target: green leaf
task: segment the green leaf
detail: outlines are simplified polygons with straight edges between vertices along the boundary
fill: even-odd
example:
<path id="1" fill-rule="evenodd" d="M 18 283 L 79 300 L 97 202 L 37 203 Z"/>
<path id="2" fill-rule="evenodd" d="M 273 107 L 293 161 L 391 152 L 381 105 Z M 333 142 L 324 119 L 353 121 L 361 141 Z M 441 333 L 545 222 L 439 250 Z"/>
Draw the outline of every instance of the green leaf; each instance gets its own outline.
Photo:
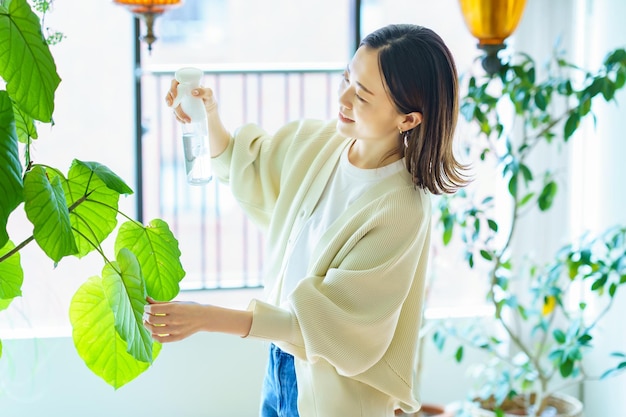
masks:
<path id="1" fill-rule="evenodd" d="M 571 80 L 567 79 L 559 83 L 557 87 L 557 91 L 562 95 L 567 96 L 571 95 L 573 92 L 573 88 L 571 82 Z"/>
<path id="2" fill-rule="evenodd" d="M 443 243 L 446 247 L 449 244 L 452 238 L 453 234 L 453 227 L 448 227 L 444 226 L 444 230 L 442 238 Z"/>
<path id="3" fill-rule="evenodd" d="M 566 340 L 566 336 L 564 332 L 563 331 L 559 329 L 555 329 L 553 332 L 553 336 L 557 342 L 557 343 L 562 344 L 564 344 Z"/>
<path id="4" fill-rule="evenodd" d="M 511 176 L 511 177 L 508 184 L 508 189 L 511 196 L 515 197 L 517 194 L 518 185 L 517 178 L 517 174 L 515 174 Z"/>
<path id="5" fill-rule="evenodd" d="M 443 240 L 444 245 L 448 245 L 452 239 L 455 222 L 454 221 L 454 217 L 448 213 L 446 208 L 445 211 L 442 215 L 442 221 L 444 229 L 442 240 Z"/>
<path id="6" fill-rule="evenodd" d="M 439 351 L 442 351 L 444 347 L 446 338 L 443 332 L 437 331 L 436 330 L 433 334 L 433 341 L 435 345 Z"/>
<path id="7" fill-rule="evenodd" d="M 105 265 L 102 274 L 102 285 L 110 307 L 114 315 L 115 328 L 120 336 L 127 344 L 127 350 L 135 359 L 145 362 L 152 362 L 152 339 L 150 333 L 143 327 L 143 319 L 144 307 L 147 303 L 146 298 L 146 291 L 139 264 L 135 256 L 130 250 L 123 248 L 117 254 L 117 261 Z"/>
<path id="8" fill-rule="evenodd" d="M 20 262 L 20 256 L 19 252 L 15 252 L 14 254 L 0 262 L 0 299 L 6 300 L 14 298 L 22 294 L 21 289 L 24 274 Z M 10 240 L 0 249 L 0 258 L 6 255 L 16 247 Z"/>
<path id="9" fill-rule="evenodd" d="M 114 324 L 114 315 L 110 308 L 102 286 L 102 279 L 96 276 L 90 278 L 82 284 L 72 298 L 70 306 L 70 319 L 73 329 L 72 336 L 77 352 L 91 371 L 116 389 L 133 380 L 149 367 L 149 363 L 138 361 L 126 351 L 126 342 L 117 334 Z M 152 350 L 153 354 L 152 361 L 156 358 L 160 350 L 160 344 L 155 341 Z"/>
<path id="10" fill-rule="evenodd" d="M 463 350 L 464 350 L 463 346 L 459 346 L 455 353 L 455 359 L 457 363 L 460 363 L 462 361 L 463 357 Z"/>
<path id="11" fill-rule="evenodd" d="M 88 168 L 75 160 L 71 167 L 66 181 L 62 181 L 68 207 L 71 208 L 70 219 L 74 232 L 75 239 L 78 249 L 78 258 L 85 256 L 104 240 L 114 229 L 117 224 L 117 213 L 119 197 L 119 193 L 111 189 Z M 49 171 L 49 176 L 59 175 Z"/>
<path id="12" fill-rule="evenodd" d="M 548 359 L 552 361 L 556 364 L 560 363 L 561 359 L 563 356 L 563 351 L 562 349 L 558 349 L 549 353 L 548 358 Z"/>
<path id="13" fill-rule="evenodd" d="M 533 175 L 530 169 L 524 164 L 520 164 L 519 167 L 520 171 L 522 174 L 526 184 L 531 181 L 533 180 Z"/>
<path id="14" fill-rule="evenodd" d="M 574 369 L 574 361 L 569 358 L 568 358 L 561 362 L 559 369 L 561 376 L 565 378 L 569 377 L 572 373 Z"/>
<path id="15" fill-rule="evenodd" d="M 582 345 L 588 345 L 591 340 L 592 340 L 592 336 L 588 334 L 582 334 L 578 339 L 578 343 Z"/>
<path id="16" fill-rule="evenodd" d="M 473 254 L 469 253 L 467 256 L 467 259 L 469 267 L 472 268 L 474 267 L 474 261 Z"/>
<path id="17" fill-rule="evenodd" d="M 481 249 L 480 252 L 480 254 L 485 260 L 490 261 L 493 259 L 492 254 L 489 252 L 485 250 Z"/>
<path id="18" fill-rule="evenodd" d="M 580 116 L 578 112 L 573 112 L 567 119 L 564 128 L 564 140 L 567 141 L 573 134 L 579 126 L 580 122 Z"/>
<path id="19" fill-rule="evenodd" d="M 607 78 L 604 78 L 604 81 L 602 89 L 602 94 L 604 98 L 606 101 L 610 101 L 614 96 L 616 91 L 615 86 L 613 82 Z"/>
<path id="20" fill-rule="evenodd" d="M 601 277 L 594 281 L 594 282 L 591 287 L 592 292 L 593 291 L 597 291 L 603 289 L 604 285 L 606 284 L 608 280 L 608 276 L 606 275 L 602 275 Z"/>
<path id="21" fill-rule="evenodd" d="M 97 162 L 88 162 L 76 160 L 75 159 L 74 164 L 83 166 L 91 171 L 101 180 L 105 183 L 107 187 L 121 194 L 128 195 L 133 194 L 133 190 L 118 176 L 107 167 Z"/>
<path id="22" fill-rule="evenodd" d="M 11 100 L 5 91 L 0 91 L 0 247 L 4 246 L 9 239 L 6 229 L 9 216 L 23 200 L 22 168 L 19 158 L 17 138 Z"/>
<path id="23" fill-rule="evenodd" d="M 181 253 L 178 246 L 178 242 L 165 221 L 158 219 L 153 219 L 146 227 L 130 220 L 120 227 L 115 244 L 115 253 L 126 247 L 135 254 L 140 265 L 146 287 L 147 294 L 158 300 L 168 301 L 174 298 L 179 292 L 179 283 L 185 275 L 180 260 Z"/>
<path id="24" fill-rule="evenodd" d="M 466 121 L 471 121 L 473 118 L 477 107 L 476 103 L 467 101 L 466 101 L 464 102 L 463 102 L 460 108 L 460 112 L 464 117 Z"/>
<path id="25" fill-rule="evenodd" d="M 626 362 L 622 362 L 613 368 L 611 368 L 604 372 L 600 377 L 601 380 L 607 378 L 605 377 L 611 376 L 616 373 L 626 370 Z"/>
<path id="26" fill-rule="evenodd" d="M 614 88 L 615 90 L 620 89 L 626 84 L 626 72 L 618 72 L 615 79 Z"/>
<path id="27" fill-rule="evenodd" d="M 522 207 L 528 203 L 534 196 L 534 193 L 532 192 L 525 195 L 518 204 L 517 206 L 521 208 Z"/>
<path id="28" fill-rule="evenodd" d="M 540 90 L 535 93 L 534 99 L 535 97 L 535 104 L 540 110 L 545 111 L 547 106 L 547 101 L 546 96 L 542 93 L 544 92 Z"/>
<path id="29" fill-rule="evenodd" d="M 538 199 L 538 205 L 541 211 L 545 211 L 549 209 L 552 205 L 557 191 L 557 184 L 553 181 L 549 181 L 544 187 Z"/>
<path id="30" fill-rule="evenodd" d="M 0 13 L 0 54 L 3 58 L 0 62 L 0 75 L 6 82 L 6 87 L 9 94 L 25 112 L 34 118 L 43 122 L 51 122 L 54 105 L 54 93 L 60 82 L 53 58 L 41 32 L 40 20 L 32 11 L 26 0 L 4 0 L 3 5 L 8 8 L 8 13 Z"/>
<path id="31" fill-rule="evenodd" d="M 46 255 L 57 263 L 65 256 L 78 253 L 78 251 L 71 227 L 69 214 L 62 185 L 58 176 L 54 176 L 51 182 L 48 178 L 45 167 L 36 166 L 26 173 L 24 181 L 24 197 L 25 203 L 24 208 L 28 218 L 34 226 L 34 235 L 35 239 Z"/>
<path id="32" fill-rule="evenodd" d="M 498 223 L 495 221 L 491 219 L 489 219 L 487 220 L 489 228 L 495 232 L 499 231 L 498 230 Z"/>

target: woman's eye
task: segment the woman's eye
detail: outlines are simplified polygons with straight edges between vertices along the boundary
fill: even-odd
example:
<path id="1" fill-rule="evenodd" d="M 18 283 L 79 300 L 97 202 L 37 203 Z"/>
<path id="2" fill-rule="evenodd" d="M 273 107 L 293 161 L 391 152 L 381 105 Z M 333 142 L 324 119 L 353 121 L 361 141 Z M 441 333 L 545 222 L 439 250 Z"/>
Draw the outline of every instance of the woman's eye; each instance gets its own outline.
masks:
<path id="1" fill-rule="evenodd" d="M 355 93 L 355 97 L 360 101 L 365 102 L 365 101 L 359 94 Z"/>

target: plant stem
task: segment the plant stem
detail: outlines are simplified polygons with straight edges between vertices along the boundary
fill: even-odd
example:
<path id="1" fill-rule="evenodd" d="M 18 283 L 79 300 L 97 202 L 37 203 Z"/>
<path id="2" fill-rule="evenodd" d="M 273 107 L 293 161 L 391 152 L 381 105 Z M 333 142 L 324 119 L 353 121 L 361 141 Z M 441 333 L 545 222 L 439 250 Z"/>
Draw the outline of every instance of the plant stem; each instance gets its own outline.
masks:
<path id="1" fill-rule="evenodd" d="M 31 236 L 27 238 L 18 245 L 16 246 L 11 250 L 2 256 L 0 258 L 0 263 L 4 261 L 12 256 L 22 249 L 28 244 L 32 241 L 34 240 L 34 235 L 31 235 Z"/>
<path id="2" fill-rule="evenodd" d="M 93 242 L 84 234 L 77 229 L 76 228 L 72 228 L 73 231 L 78 234 L 82 237 L 88 242 L 89 242 L 96 251 L 100 253 L 101 257 L 102 256 L 106 263 L 110 263 L 110 262 L 104 253 L 104 252 L 101 247 Z"/>
<path id="3" fill-rule="evenodd" d="M 554 119 L 541 130 L 527 140 L 524 140 L 528 146 L 520 152 L 520 159 L 524 159 L 535 147 L 540 141 L 543 136 L 547 133 L 565 118 L 569 116 L 574 112 L 574 108 L 567 108 L 567 110 L 561 115 Z"/>

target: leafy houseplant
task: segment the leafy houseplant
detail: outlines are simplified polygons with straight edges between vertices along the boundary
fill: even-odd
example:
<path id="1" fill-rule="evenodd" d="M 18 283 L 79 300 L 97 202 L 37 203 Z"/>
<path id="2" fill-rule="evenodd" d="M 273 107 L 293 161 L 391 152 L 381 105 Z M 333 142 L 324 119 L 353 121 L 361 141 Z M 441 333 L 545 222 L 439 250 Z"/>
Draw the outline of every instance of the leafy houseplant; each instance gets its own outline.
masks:
<path id="1" fill-rule="evenodd" d="M 572 65 L 556 54 L 545 70 L 546 77 L 540 81 L 536 64 L 530 56 L 523 54 L 512 56 L 494 76 L 470 77 L 461 105 L 462 116 L 478 131 L 477 138 L 467 149 L 478 156 L 476 164 L 494 169 L 498 180 L 492 193 L 469 189 L 439 200 L 439 225 L 444 245 L 459 240 L 469 267 L 486 271 L 487 285 L 486 299 L 493 307 L 494 327 L 479 323 L 462 328 L 443 321 L 432 338 L 440 350 L 448 340 L 460 343 L 454 348 L 456 361 L 462 361 L 466 347 L 476 348 L 487 353 L 490 360 L 478 377 L 476 401 L 502 417 L 508 410 L 511 414 L 540 416 L 557 393 L 568 385 L 596 377 L 587 373 L 582 360 L 592 348 L 597 325 L 613 306 L 615 294 L 626 282 L 626 225 L 617 225 L 596 236 L 585 236 L 557 251 L 551 261 L 546 264 L 514 254 L 511 245 L 520 228 L 520 219 L 533 210 L 546 212 L 551 209 L 559 187 L 558 171 L 553 167 L 533 168 L 531 156 L 552 148 L 558 153 L 565 147 L 584 119 L 592 115 L 593 103 L 597 100 L 613 101 L 626 82 L 626 50 L 617 49 L 608 54 L 598 72 L 588 72 Z M 598 377 L 612 375 L 626 368 L 626 353 L 618 352 L 614 354 L 615 365 Z M 496 201 L 509 209 L 506 215 L 496 211 Z M 587 300 L 576 298 L 583 290 Z M 510 411 L 510 403 L 515 403 L 516 411 Z M 593 309 L 589 300 L 602 308 Z"/>
<path id="2" fill-rule="evenodd" d="M 119 197 L 133 192 L 115 173 L 100 163 L 74 160 L 67 174 L 58 169 L 33 160 L 30 151 L 31 141 L 37 139 L 37 123 L 52 123 L 55 92 L 61 81 L 48 44 L 43 36 L 40 19 L 26 0 L 0 0 L 0 75 L 6 83 L 6 89 L 0 92 L 0 310 L 6 309 L 14 298 L 20 296 L 24 276 L 19 251 L 33 240 L 48 257 L 57 263 L 67 256 L 83 257 L 93 251 L 99 252 L 105 262 L 101 275 L 86 279 L 71 299 L 70 312 L 74 343 L 78 353 L 92 371 L 117 389 L 130 381 L 146 370 L 159 353 L 160 347 L 142 325 L 143 308 L 147 295 L 159 300 L 170 300 L 178 294 L 180 281 L 184 275 L 177 241 L 164 221 L 156 219 L 145 225 L 133 220 L 118 210 Z M 9 215 L 20 206 L 33 226 L 33 235 L 18 244 L 11 241 L 7 231 Z M 127 219 L 117 230 L 113 256 L 105 254 L 101 244 L 117 228 L 119 215 Z M 32 3 L 36 11 L 44 15 L 51 1 L 37 0 Z M 58 41 L 61 37 L 56 34 L 47 40 Z"/>

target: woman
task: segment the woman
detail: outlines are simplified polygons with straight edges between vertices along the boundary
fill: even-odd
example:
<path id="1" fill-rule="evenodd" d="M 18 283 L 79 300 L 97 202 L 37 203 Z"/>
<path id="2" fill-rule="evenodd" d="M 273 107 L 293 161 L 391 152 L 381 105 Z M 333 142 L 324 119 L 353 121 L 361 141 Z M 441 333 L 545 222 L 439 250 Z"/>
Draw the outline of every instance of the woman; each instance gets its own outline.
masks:
<path id="1" fill-rule="evenodd" d="M 307 120 L 290 123 L 271 136 L 255 125 L 245 125 L 232 136 L 221 123 L 215 98 L 209 88 L 198 88 L 192 93 L 203 100 L 207 113 L 213 165 L 219 180 L 228 184 L 248 216 L 267 232 L 268 250 L 266 280 L 267 300 L 253 300 L 246 311 L 182 302 L 160 303 L 153 300 L 146 306 L 145 325 L 155 340 L 165 343 L 180 340 L 198 331 L 223 332 L 270 342 L 270 357 L 262 395 L 261 416 L 343 417 L 358 416 L 393 416 L 396 409 L 412 412 L 420 408 L 412 393 L 413 369 L 423 304 L 424 284 L 428 258 L 431 214 L 430 194 L 449 193 L 464 185 L 463 167 L 453 156 L 452 143 L 458 110 L 457 73 L 452 55 L 439 36 L 430 30 L 416 25 L 393 25 L 377 30 L 364 39 L 344 73 L 339 90 L 339 120 L 327 122 Z M 171 106 L 177 93 L 175 80 L 165 100 Z M 174 109 L 177 119 L 184 123 L 191 120 L 178 108 Z"/>

